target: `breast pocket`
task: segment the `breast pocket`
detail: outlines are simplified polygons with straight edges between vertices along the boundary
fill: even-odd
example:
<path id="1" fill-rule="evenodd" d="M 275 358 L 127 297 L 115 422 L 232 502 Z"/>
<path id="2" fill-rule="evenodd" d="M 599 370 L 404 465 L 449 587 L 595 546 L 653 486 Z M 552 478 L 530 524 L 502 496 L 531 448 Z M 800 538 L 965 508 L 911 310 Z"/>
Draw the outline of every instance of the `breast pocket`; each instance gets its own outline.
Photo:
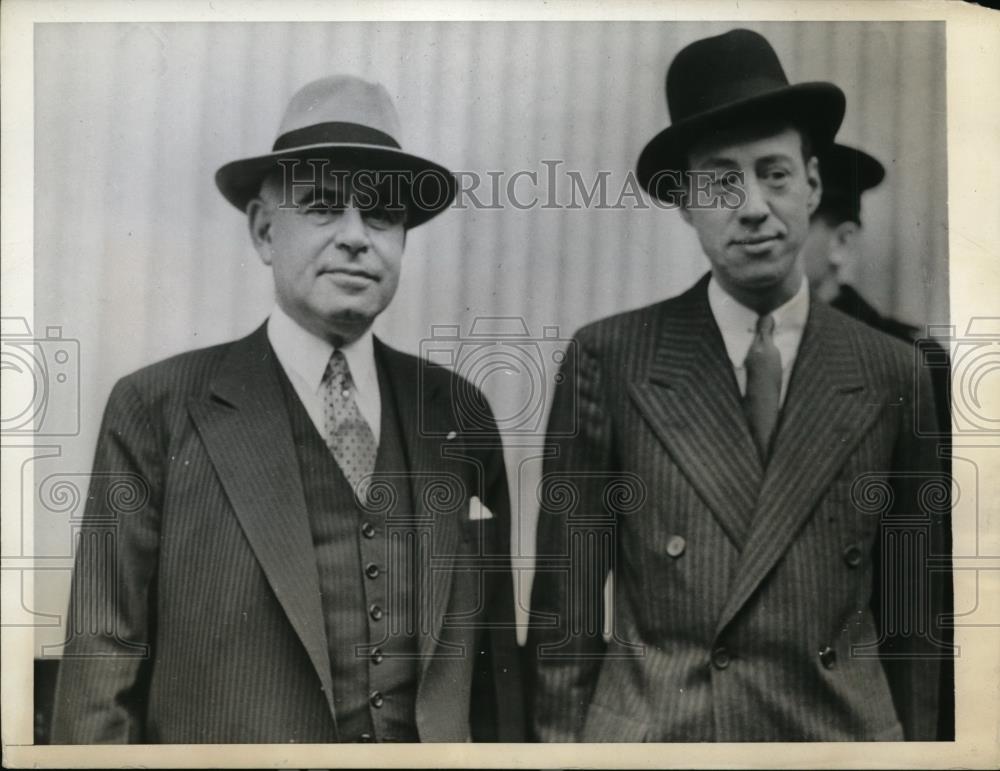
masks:
<path id="1" fill-rule="evenodd" d="M 495 518 L 475 520 L 465 519 L 460 524 L 461 537 L 464 548 L 474 554 L 495 554 L 497 550 L 498 534 L 497 522 Z"/>

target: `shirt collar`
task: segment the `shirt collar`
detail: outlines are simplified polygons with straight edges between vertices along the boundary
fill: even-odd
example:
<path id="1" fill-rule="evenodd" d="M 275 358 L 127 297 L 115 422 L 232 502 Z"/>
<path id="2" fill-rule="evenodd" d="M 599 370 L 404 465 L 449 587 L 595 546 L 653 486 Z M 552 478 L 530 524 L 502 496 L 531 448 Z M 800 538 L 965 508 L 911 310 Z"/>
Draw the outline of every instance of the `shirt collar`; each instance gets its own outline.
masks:
<path id="1" fill-rule="evenodd" d="M 741 368 L 752 340 L 756 332 L 757 312 L 741 304 L 725 291 L 713 275 L 708 284 L 708 297 L 710 308 L 722 335 L 728 355 L 734 367 Z M 806 324 L 809 308 L 808 280 L 804 277 L 795 295 L 771 313 L 775 323 L 774 337 L 776 346 L 780 349 L 787 347 L 789 351 L 782 350 L 783 365 L 790 363 L 797 348 Z"/>
<path id="2" fill-rule="evenodd" d="M 267 330 L 268 338 L 281 364 L 285 369 L 298 375 L 313 392 L 319 392 L 327 365 L 335 347 L 327 341 L 306 330 L 285 313 L 279 306 L 275 306 L 268 320 Z M 356 387 L 359 391 L 366 392 L 373 387 L 377 388 L 377 375 L 375 366 L 373 334 L 370 328 L 356 340 L 341 347 L 348 364 Z"/>

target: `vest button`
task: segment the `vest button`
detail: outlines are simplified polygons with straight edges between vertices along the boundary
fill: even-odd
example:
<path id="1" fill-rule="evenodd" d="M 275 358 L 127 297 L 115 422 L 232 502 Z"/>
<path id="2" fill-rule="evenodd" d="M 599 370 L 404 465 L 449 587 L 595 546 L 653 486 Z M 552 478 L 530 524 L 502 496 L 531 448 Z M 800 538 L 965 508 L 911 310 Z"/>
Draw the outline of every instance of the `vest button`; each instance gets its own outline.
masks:
<path id="1" fill-rule="evenodd" d="M 370 695 L 369 700 L 372 706 L 378 709 L 382 707 L 384 703 L 384 698 L 380 691 L 373 691 Z"/>
<path id="2" fill-rule="evenodd" d="M 850 567 L 856 567 L 860 565 L 862 560 L 862 550 L 855 544 L 851 544 L 843 551 L 843 558 L 846 564 Z"/>
<path id="3" fill-rule="evenodd" d="M 374 563 L 368 563 L 365 569 L 365 572 L 368 578 L 373 579 L 377 578 L 380 574 L 380 570 L 378 566 Z"/>
<path id="4" fill-rule="evenodd" d="M 829 646 L 826 646 L 819 651 L 819 657 L 822 664 L 826 669 L 833 669 L 836 664 L 837 655 L 835 650 Z"/>
<path id="5" fill-rule="evenodd" d="M 375 537 L 376 532 L 375 527 L 369 522 L 366 521 L 362 524 L 361 529 L 362 535 L 366 538 L 370 539 Z"/>
<path id="6" fill-rule="evenodd" d="M 371 659 L 374 664 L 380 664 L 384 659 L 384 654 L 380 648 L 375 648 L 371 653 Z"/>
<path id="7" fill-rule="evenodd" d="M 384 614 L 383 610 L 380 605 L 376 604 L 372 604 L 369 610 L 370 616 L 373 620 L 378 621 L 382 619 Z"/>
<path id="8" fill-rule="evenodd" d="M 681 535 L 673 535 L 668 541 L 666 547 L 666 551 L 669 556 L 675 558 L 679 557 L 684 553 L 686 546 L 686 541 Z"/>
<path id="9" fill-rule="evenodd" d="M 724 646 L 719 646 L 713 650 L 711 657 L 711 661 L 714 667 L 720 670 L 724 670 L 729 666 L 731 658 L 730 654 Z"/>

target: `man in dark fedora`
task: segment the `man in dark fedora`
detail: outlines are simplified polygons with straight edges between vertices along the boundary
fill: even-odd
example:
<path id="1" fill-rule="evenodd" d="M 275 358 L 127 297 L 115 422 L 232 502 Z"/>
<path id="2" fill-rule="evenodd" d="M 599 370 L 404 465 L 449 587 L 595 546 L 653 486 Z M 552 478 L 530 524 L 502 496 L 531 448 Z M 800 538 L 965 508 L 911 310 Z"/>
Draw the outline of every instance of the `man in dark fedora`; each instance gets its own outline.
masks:
<path id="1" fill-rule="evenodd" d="M 309 83 L 292 98 L 271 153 L 225 165 L 215 175 L 221 194 L 247 216 L 253 244 L 274 275 L 276 304 L 267 321 L 245 339 L 171 358 L 121 379 L 111 394 L 100 433 L 72 592 L 68 642 L 58 677 L 53 732 L 56 743 L 141 742 L 189 743 L 519 740 L 522 707 L 513 624 L 513 586 L 509 561 L 509 501 L 499 438 L 471 445 L 454 427 L 452 396 L 459 389 L 493 422 L 482 394 L 445 370 L 394 350 L 372 335 L 371 325 L 395 294 L 407 231 L 442 212 L 456 195 L 454 177 L 440 166 L 400 149 L 397 113 L 385 88 L 354 77 L 336 76 Z"/>
<path id="2" fill-rule="evenodd" d="M 697 234 L 712 271 L 679 296 L 583 327 L 569 349 L 549 420 L 554 449 L 543 474 L 528 654 L 533 658 L 532 719 L 537 738 L 554 741 L 789 741 L 934 739 L 939 698 L 941 574 L 935 570 L 948 505 L 933 441 L 914 432 L 918 417 L 933 424 L 933 406 L 921 397 L 908 347 L 819 303 L 809 295 L 800 252 L 823 190 L 816 155 L 831 144 L 846 108 L 842 91 L 828 82 L 790 85 L 771 45 L 757 33 L 735 30 L 691 44 L 678 53 L 667 72 L 666 91 L 672 124 L 649 142 L 638 160 L 638 180 L 652 195 L 674 204 Z M 612 574 L 612 617 L 604 617 L 603 586 Z M 690 197 L 694 189 L 719 192 L 716 203 Z"/>

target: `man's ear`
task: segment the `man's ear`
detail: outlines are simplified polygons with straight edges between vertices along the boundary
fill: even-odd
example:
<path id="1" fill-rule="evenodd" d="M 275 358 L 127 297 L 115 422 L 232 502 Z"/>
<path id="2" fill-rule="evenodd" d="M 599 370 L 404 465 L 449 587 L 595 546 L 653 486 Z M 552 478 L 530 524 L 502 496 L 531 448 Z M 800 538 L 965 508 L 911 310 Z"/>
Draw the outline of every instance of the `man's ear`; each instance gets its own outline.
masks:
<path id="1" fill-rule="evenodd" d="M 264 264 L 270 266 L 273 258 L 271 246 L 271 229 L 274 207 L 259 197 L 251 200 L 246 209 L 249 231 L 255 248 Z"/>
<path id="2" fill-rule="evenodd" d="M 819 205 L 822 197 L 822 183 L 819 171 L 819 163 L 816 156 L 812 156 L 806 164 L 805 168 L 807 183 L 809 185 L 808 210 L 810 216 L 815 212 Z"/>
<path id="3" fill-rule="evenodd" d="M 854 255 L 856 252 L 857 241 L 859 232 L 859 226 L 855 222 L 848 220 L 839 224 L 834 231 L 833 236 L 833 250 L 840 255 L 840 259 Z"/>

